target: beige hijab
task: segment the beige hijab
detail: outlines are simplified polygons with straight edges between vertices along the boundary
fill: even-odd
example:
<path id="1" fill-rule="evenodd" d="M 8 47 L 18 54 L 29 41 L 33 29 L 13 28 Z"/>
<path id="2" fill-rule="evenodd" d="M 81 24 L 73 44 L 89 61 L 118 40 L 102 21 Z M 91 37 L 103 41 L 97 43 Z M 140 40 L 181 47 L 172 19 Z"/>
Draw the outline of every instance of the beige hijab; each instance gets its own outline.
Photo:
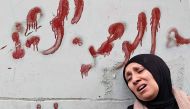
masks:
<path id="1" fill-rule="evenodd" d="M 188 95 L 183 91 L 173 87 L 173 93 L 176 99 L 177 103 L 179 107 L 179 109 L 190 109 L 190 96 L 186 96 Z M 134 104 L 134 109 L 149 109 L 147 107 L 143 105 L 137 100 L 136 100 Z"/>

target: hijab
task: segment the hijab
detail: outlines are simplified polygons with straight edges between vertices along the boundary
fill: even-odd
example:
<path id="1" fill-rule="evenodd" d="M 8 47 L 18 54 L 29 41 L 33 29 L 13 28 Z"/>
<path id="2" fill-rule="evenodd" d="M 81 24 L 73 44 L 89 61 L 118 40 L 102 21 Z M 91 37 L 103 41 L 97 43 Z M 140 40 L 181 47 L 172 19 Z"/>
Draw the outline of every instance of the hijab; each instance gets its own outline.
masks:
<path id="1" fill-rule="evenodd" d="M 150 109 L 179 109 L 175 98 L 172 92 L 172 87 L 170 71 L 166 63 L 159 57 L 155 55 L 151 54 L 140 54 L 135 56 L 128 61 L 123 70 L 123 77 L 128 87 L 128 83 L 125 77 L 125 68 L 131 63 L 137 63 L 141 65 L 150 72 L 157 83 L 159 88 L 159 90 L 158 94 L 155 99 L 154 99 L 150 101 L 143 101 L 137 98 L 138 97 L 134 94 L 139 101 L 141 103 Z"/>

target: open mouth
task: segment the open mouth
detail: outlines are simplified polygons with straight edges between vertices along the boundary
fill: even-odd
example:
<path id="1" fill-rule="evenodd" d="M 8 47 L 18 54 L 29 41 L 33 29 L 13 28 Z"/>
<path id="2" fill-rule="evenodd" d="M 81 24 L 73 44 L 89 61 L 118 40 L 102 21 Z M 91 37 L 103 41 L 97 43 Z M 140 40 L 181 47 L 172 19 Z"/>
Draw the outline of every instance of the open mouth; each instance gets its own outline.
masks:
<path id="1" fill-rule="evenodd" d="M 141 84 L 143 85 L 140 85 L 137 89 L 138 92 L 142 91 L 144 89 L 146 89 L 144 88 L 148 85 L 145 84 Z"/>

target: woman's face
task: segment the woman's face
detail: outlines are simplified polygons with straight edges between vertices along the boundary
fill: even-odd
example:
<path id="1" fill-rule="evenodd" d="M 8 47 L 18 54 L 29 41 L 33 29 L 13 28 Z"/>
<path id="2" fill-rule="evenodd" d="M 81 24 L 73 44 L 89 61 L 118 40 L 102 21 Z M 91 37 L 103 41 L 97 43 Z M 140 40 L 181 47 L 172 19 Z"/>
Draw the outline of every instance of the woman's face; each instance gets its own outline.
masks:
<path id="1" fill-rule="evenodd" d="M 150 72 L 141 65 L 137 63 L 130 63 L 125 69 L 125 77 L 128 82 L 128 86 L 131 90 L 140 100 L 145 101 L 149 101 L 155 99 L 159 91 L 159 89 L 158 85 Z"/>

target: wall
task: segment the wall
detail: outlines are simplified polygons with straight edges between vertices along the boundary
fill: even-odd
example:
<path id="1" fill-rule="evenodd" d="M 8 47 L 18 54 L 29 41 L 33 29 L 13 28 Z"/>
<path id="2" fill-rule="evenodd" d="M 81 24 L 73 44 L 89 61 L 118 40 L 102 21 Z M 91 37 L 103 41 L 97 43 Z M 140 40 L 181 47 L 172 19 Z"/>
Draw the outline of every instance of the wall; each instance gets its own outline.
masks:
<path id="1" fill-rule="evenodd" d="M 177 46 L 173 45 L 170 49 L 166 47 L 168 31 L 172 28 L 175 27 L 183 38 L 190 38 L 189 31 L 190 25 L 189 0 L 183 0 L 154 0 L 141 1 L 129 0 L 103 0 L 99 1 L 95 0 L 85 0 L 82 15 L 78 23 L 74 24 L 71 24 L 71 20 L 74 15 L 75 9 L 74 0 L 69 1 L 69 13 L 67 18 L 64 22 L 64 34 L 62 42 L 58 50 L 51 54 L 47 55 L 43 55 L 42 51 L 52 47 L 56 39 L 50 23 L 52 19 L 58 16 L 57 11 L 59 3 L 59 0 L 50 0 L 46 1 L 42 0 L 35 1 L 31 0 L 8 0 L 0 4 L 1 9 L 0 12 L 0 47 L 2 47 L 0 51 L 0 109 L 36 109 L 36 105 L 40 104 L 43 109 L 53 109 L 53 104 L 58 103 L 60 109 L 72 109 L 76 108 L 83 109 L 126 109 L 127 106 L 133 102 L 134 98 L 130 91 L 127 88 L 122 78 L 122 69 L 114 69 L 118 64 L 124 60 L 124 53 L 122 50 L 122 43 L 127 40 L 133 42 L 138 33 L 137 26 L 138 14 L 143 11 L 146 15 L 147 21 L 147 27 L 142 40 L 142 46 L 138 45 L 131 56 L 141 53 L 150 53 L 151 45 L 151 26 L 150 24 L 151 12 L 154 7 L 159 7 L 161 14 L 160 23 L 160 27 L 156 33 L 156 49 L 155 54 L 159 55 L 167 62 L 171 69 L 173 82 L 176 86 L 185 90 L 190 93 L 189 81 L 190 63 L 189 64 L 190 59 L 189 44 Z M 108 29 L 110 25 L 117 22 L 121 22 L 125 24 L 125 30 L 121 38 L 114 40 L 112 49 L 108 55 L 98 55 L 94 60 L 88 50 L 89 46 L 93 45 L 96 50 L 109 38 L 109 34 Z M 32 33 L 25 37 L 28 11 L 37 6 L 41 8 L 41 16 L 37 15 L 37 20 L 39 28 L 35 31 L 35 29 L 31 29 L 26 33 Z M 34 50 L 32 44 L 30 48 L 25 47 L 26 40 L 31 37 L 38 35 L 40 39 L 38 46 L 38 51 Z M 87 72 L 88 76 L 83 75 L 82 79 L 80 70 L 82 64 L 91 64 L 92 68 Z M 12 55 L 16 49 L 20 49 L 24 49 L 24 56 L 16 60 Z M 80 37 L 83 43 L 81 46 L 75 45 L 71 41 L 76 37 Z M 19 35 L 20 41 L 14 42 L 12 39 L 12 33 L 16 31 Z M 15 22 L 19 22 L 23 27 L 23 31 L 15 28 Z M 174 37 L 174 32 L 170 35 Z"/>

